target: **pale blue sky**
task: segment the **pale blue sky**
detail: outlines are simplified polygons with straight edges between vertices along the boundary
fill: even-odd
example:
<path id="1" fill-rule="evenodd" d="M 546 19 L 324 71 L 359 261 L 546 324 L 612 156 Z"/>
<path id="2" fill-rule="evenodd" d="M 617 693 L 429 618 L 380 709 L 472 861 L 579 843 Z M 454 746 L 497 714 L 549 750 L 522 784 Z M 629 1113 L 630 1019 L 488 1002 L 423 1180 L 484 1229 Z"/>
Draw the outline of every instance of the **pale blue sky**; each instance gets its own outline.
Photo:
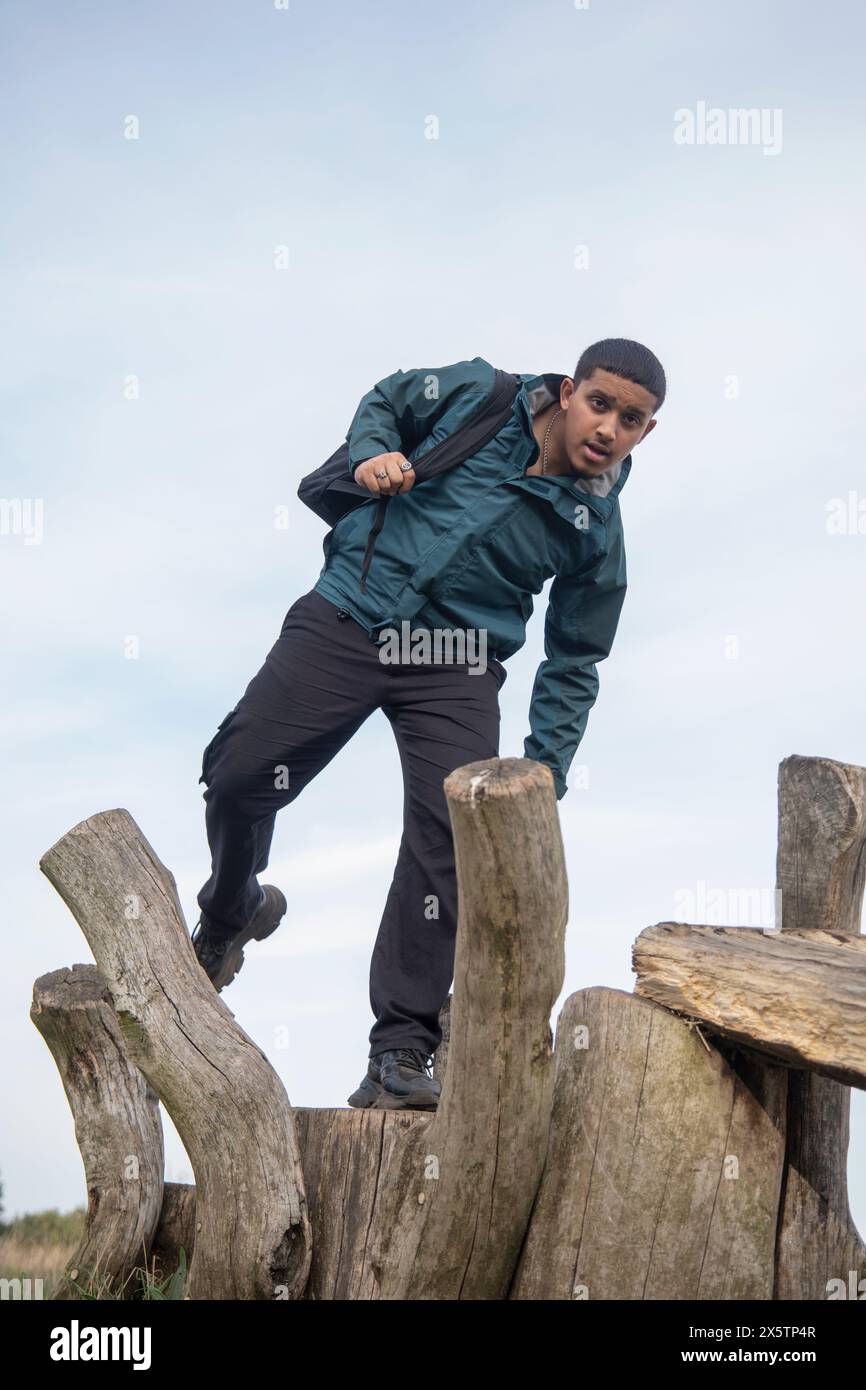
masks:
<path id="1" fill-rule="evenodd" d="M 3 497 L 43 499 L 43 542 L 0 535 L 6 695 L 3 706 L 5 962 L 0 987 L 3 1056 L 0 1157 L 7 1213 L 83 1202 L 85 1183 L 55 1063 L 27 1016 L 34 978 L 91 956 L 79 929 L 36 865 L 42 852 L 83 817 L 126 806 L 177 879 L 190 927 L 208 864 L 199 776 L 202 748 L 264 660 L 289 606 L 319 575 L 323 526 L 295 497 L 298 480 L 340 444 L 360 395 L 390 371 L 481 356 L 512 371 L 570 371 L 586 344 L 613 334 L 644 340 L 665 363 L 670 395 L 621 495 L 630 591 L 579 755 L 591 782 L 560 802 L 571 896 L 565 993 L 598 983 L 631 990 L 630 944 L 645 925 L 680 917 L 683 894 L 773 889 L 777 763 L 793 752 L 866 764 L 866 659 L 860 630 L 866 534 L 828 534 L 827 505 L 865 487 L 858 445 L 864 392 L 863 12 L 855 3 L 574 3 L 374 4 L 152 3 L 3 6 Z M 369 957 L 396 857 L 403 806 L 399 762 L 386 719 L 379 713 L 278 822 L 268 879 L 286 889 L 291 913 L 275 937 L 250 955 L 226 1002 L 277 1066 L 294 1104 L 342 1105 L 367 1063 Z M 675 112 L 700 105 L 781 111 L 781 153 L 767 155 L 759 144 L 675 144 Z M 503 690 L 502 754 L 522 754 L 531 681 L 540 658 L 544 595 Z M 866 1101 L 852 1093 L 852 1208 L 866 1225 Z M 192 1180 L 183 1151 L 167 1124 L 168 1177 Z M 141 123 L 137 141 L 123 138 L 127 116 Z M 139 378 L 140 399 L 124 399 L 128 376 Z M 123 656 L 128 635 L 141 643 L 137 661 Z M 288 246 L 288 269 L 274 268 L 277 246 Z M 278 507 L 289 507 L 288 529 L 273 527 Z"/>

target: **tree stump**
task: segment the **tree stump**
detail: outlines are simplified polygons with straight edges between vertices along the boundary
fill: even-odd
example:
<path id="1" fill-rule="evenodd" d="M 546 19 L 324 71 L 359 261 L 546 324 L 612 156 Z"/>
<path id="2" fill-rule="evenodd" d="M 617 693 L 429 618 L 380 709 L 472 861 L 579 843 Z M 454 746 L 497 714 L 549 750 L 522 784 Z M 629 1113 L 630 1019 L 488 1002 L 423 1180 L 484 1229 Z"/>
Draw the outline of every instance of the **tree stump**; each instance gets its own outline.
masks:
<path id="1" fill-rule="evenodd" d="M 298 1112 L 305 1172 L 312 1193 L 314 1250 L 309 1297 L 368 1299 L 499 1299 L 505 1296 L 542 1169 L 552 1096 L 552 1039 L 549 1018 L 563 981 L 567 886 L 554 789 L 549 770 L 531 760 L 510 758 L 466 765 L 444 781 L 454 835 L 459 896 L 459 914 L 449 1050 L 443 1092 L 436 1113 L 321 1110 Z M 523 847 L 519 861 L 512 855 L 515 842 Z M 525 839 L 525 826 L 533 825 L 533 839 Z"/>
<path id="2" fill-rule="evenodd" d="M 447 1069 L 437 1112 L 292 1110 L 276 1076 L 199 969 L 185 930 L 173 881 L 126 811 L 107 812 L 77 826 L 44 856 L 41 866 L 70 907 L 90 943 L 114 1004 L 129 1054 L 166 1105 L 187 1149 L 196 1177 L 196 1190 L 172 1188 L 153 1244 L 163 1273 L 193 1235 L 189 1296 L 223 1298 L 301 1296 L 309 1276 L 308 1298 L 475 1299 L 505 1297 L 541 1173 L 552 1102 L 553 1056 L 550 1015 L 563 979 L 567 886 L 553 782 L 549 769 L 530 759 L 494 759 L 460 768 L 444 782 L 454 834 L 460 907 Z M 312 1249 L 296 1120 L 314 1192 Z M 512 846 L 524 842 L 526 824 L 534 831 L 516 863 Z"/>
<path id="3" fill-rule="evenodd" d="M 866 1055 L 864 945 L 859 929 L 866 864 L 866 770 L 821 759 L 789 758 L 780 765 L 777 881 L 783 906 L 779 931 L 664 923 L 642 932 L 635 945 L 636 994 L 632 997 L 594 989 L 568 1000 L 557 1031 L 555 1097 L 548 1160 L 511 1294 L 512 1298 L 849 1298 L 859 1283 L 866 1253 L 849 1214 L 846 1175 L 849 1081 L 863 1086 Z M 685 1031 L 696 1025 L 704 1056 Z M 570 1027 L 579 1043 L 573 1051 L 568 1042 Z"/>
<path id="4" fill-rule="evenodd" d="M 866 938 L 860 932 L 866 865 L 866 768 L 825 759 L 791 756 L 780 764 L 778 778 L 779 821 L 776 880 L 780 917 L 774 930 L 660 924 L 641 933 L 634 950 L 639 992 L 702 1023 L 713 1035 L 732 1039 L 753 1053 L 771 1054 L 775 1063 L 789 1067 L 786 1125 L 786 1156 L 777 1242 L 775 1299 L 850 1297 L 866 1273 L 866 1249 L 850 1214 L 847 1180 L 851 1085 L 866 1086 Z"/>
<path id="5" fill-rule="evenodd" d="M 113 810 L 80 823 L 45 854 L 39 865 L 72 911 L 86 937 L 111 996 L 129 1055 L 166 1107 L 182 1139 L 196 1176 L 198 1226 L 187 1297 L 244 1299 L 301 1296 L 310 1270 L 309 1225 L 294 1123 L 285 1090 L 262 1052 L 239 1026 L 195 959 L 172 878 L 126 810 Z"/>
<path id="6" fill-rule="evenodd" d="M 30 1017 L 54 1055 L 74 1120 L 76 1138 L 84 1164 L 88 1201 L 84 1235 L 52 1297 L 67 1300 L 81 1298 L 91 1284 L 123 1298 L 138 1291 L 129 1279 L 134 1268 L 142 1266 L 163 1206 L 164 1149 L 158 1097 L 129 1058 L 109 991 L 95 965 L 81 964 L 47 973 L 35 982 Z"/>
<path id="7" fill-rule="evenodd" d="M 445 782 L 456 852 L 459 909 L 454 989 L 435 1066 L 445 1082 L 437 1112 L 290 1109 L 285 1090 L 196 963 L 170 877 L 125 811 L 110 812 L 80 824 L 43 857 L 42 866 L 80 923 L 99 963 L 72 1008 L 68 980 L 50 1007 L 63 971 L 45 979 L 35 1020 L 58 1058 L 86 1162 L 104 1105 L 113 1113 L 107 1148 L 117 1155 L 132 1149 L 122 1125 L 151 1126 L 156 1091 L 174 1118 L 196 1173 L 196 1187 L 168 1183 L 151 1244 L 154 1266 L 164 1278 L 185 1248 L 191 1263 L 188 1296 L 222 1298 L 719 1300 L 856 1297 L 866 1252 L 849 1214 L 845 1173 L 850 1083 L 864 1078 L 863 945 L 858 933 L 866 864 L 866 770 L 821 759 L 791 758 L 779 767 L 781 931 L 663 923 L 642 933 L 635 944 L 636 993 L 587 988 L 567 999 L 552 1050 L 549 1014 L 562 986 L 567 889 L 554 789 L 550 770 L 529 759 L 495 759 L 458 769 Z M 153 1225 L 152 1201 L 145 1214 L 125 1210 L 107 1226 L 119 1273 L 128 1265 L 130 1242 Z M 107 1210 L 95 1201 L 82 1251 L 88 1252 Z M 93 1077 L 110 1070 L 121 1080 L 87 1090 Z M 119 1165 L 116 1157 L 98 1183 L 107 1191 Z M 128 1093 L 133 1118 L 118 1116 Z"/>
<path id="8" fill-rule="evenodd" d="M 850 1296 L 866 1273 L 866 1249 L 850 1213 L 847 1179 L 851 1092 L 846 1084 L 804 1071 L 790 1075 L 785 1183 L 779 1224 L 776 1298 L 786 1300 Z M 793 756 L 781 761 L 778 776 L 779 833 L 775 884 L 780 892 L 782 934 L 806 928 L 854 937 L 860 935 L 866 867 L 866 768 L 828 759 Z"/>
<path id="9" fill-rule="evenodd" d="M 555 1095 L 546 1166 L 510 1296 L 514 1299 L 552 1300 L 765 1299 L 772 1297 L 776 1216 L 783 1171 L 786 1084 L 784 1070 L 754 1066 L 746 1059 L 728 1060 L 664 1008 L 625 992 L 596 987 L 569 996 L 557 1025 Z"/>

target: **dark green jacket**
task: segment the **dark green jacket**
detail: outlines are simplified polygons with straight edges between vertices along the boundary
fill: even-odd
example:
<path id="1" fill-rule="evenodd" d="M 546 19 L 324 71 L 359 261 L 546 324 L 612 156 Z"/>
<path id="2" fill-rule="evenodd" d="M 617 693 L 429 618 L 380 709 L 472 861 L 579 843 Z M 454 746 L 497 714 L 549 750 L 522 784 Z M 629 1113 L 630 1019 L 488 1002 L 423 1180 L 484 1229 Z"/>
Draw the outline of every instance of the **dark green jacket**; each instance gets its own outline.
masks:
<path id="1" fill-rule="evenodd" d="M 561 374 L 519 374 L 522 384 L 510 417 L 494 438 L 469 460 L 390 499 L 367 577 L 366 593 L 359 592 L 359 577 L 371 521 L 372 498 L 343 516 L 332 533 L 326 561 L 314 588 L 349 611 L 377 642 L 382 629 L 413 619 L 412 627 L 487 630 L 487 655 L 504 662 L 524 644 L 526 623 L 533 610 L 533 597 L 553 575 L 545 621 L 544 658 L 534 680 L 524 754 L 551 767 L 558 799 L 566 792 L 566 776 L 599 690 L 596 666 L 611 650 L 626 589 L 625 549 L 618 496 L 630 472 L 631 455 L 593 480 L 523 475 L 540 455 L 531 427 L 533 415 L 558 395 Z M 378 382 L 360 401 L 348 434 L 350 471 L 369 457 L 398 450 L 414 460 L 458 427 L 492 389 L 494 368 L 478 357 L 440 368 L 400 371 Z"/>

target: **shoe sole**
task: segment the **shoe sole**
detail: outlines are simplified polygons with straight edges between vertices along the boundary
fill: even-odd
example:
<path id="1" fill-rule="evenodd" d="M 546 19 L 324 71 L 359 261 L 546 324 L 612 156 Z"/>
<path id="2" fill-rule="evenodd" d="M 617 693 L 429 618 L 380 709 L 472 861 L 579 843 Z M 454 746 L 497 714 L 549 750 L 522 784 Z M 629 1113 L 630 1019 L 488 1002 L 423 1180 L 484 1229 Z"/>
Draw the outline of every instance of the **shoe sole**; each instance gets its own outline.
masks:
<path id="1" fill-rule="evenodd" d="M 348 1104 L 353 1108 L 375 1108 L 391 1110 L 411 1109 L 416 1110 L 435 1110 L 438 1106 L 438 1099 L 432 1104 L 428 1092 L 420 1100 L 412 1097 L 399 1097 L 385 1090 L 383 1086 L 368 1077 L 348 1099 Z"/>
<path id="2" fill-rule="evenodd" d="M 272 907 L 273 913 L 280 907 L 279 916 L 272 917 L 270 913 L 257 923 L 255 914 L 249 926 L 242 931 L 226 950 L 222 967 L 213 983 L 216 990 L 220 992 L 235 979 L 244 962 L 244 948 L 251 940 L 262 941 L 268 938 L 278 927 L 287 909 L 287 902 L 281 891 L 274 888 L 273 892 L 279 894 L 277 901 Z M 271 906 L 270 896 L 267 904 L 262 904 L 258 911 L 262 912 L 266 905 Z"/>
<path id="3" fill-rule="evenodd" d="M 416 1100 L 411 1097 L 398 1097 L 381 1088 L 381 1094 L 373 1104 L 371 1108 L 387 1110 L 414 1110 L 435 1111 L 438 1107 L 438 1100 L 431 1102 L 428 1094 L 423 1100 Z"/>

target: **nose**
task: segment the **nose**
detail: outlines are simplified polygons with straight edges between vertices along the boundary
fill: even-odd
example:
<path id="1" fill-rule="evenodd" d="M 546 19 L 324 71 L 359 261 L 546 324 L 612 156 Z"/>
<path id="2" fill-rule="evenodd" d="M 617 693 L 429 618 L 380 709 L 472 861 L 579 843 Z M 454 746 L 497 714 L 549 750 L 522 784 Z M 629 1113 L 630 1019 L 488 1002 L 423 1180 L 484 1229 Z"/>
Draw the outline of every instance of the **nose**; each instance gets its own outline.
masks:
<path id="1" fill-rule="evenodd" d="M 598 421 L 596 428 L 596 435 L 599 440 L 609 446 L 612 444 L 616 436 L 616 419 L 614 413 Z"/>

